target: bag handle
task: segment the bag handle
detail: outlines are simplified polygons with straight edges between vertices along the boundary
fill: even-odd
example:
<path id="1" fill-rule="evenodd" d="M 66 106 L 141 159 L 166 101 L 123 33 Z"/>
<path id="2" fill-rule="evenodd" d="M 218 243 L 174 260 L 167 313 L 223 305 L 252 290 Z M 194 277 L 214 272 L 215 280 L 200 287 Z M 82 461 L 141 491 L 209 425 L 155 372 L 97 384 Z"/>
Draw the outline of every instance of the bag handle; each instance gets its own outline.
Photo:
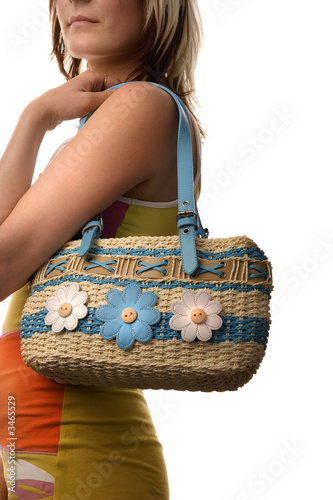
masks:
<path id="1" fill-rule="evenodd" d="M 198 264 L 196 245 L 196 237 L 207 238 L 208 234 L 208 229 L 203 229 L 198 212 L 194 191 L 193 167 L 192 143 L 189 113 L 186 107 L 180 98 L 173 92 L 167 88 L 159 84 L 153 82 L 149 82 L 170 94 L 176 102 L 179 113 L 179 118 L 177 148 L 177 169 L 178 203 L 177 226 L 179 232 L 182 266 L 185 273 L 191 275 L 196 271 Z M 83 229 L 83 236 L 79 256 L 83 256 L 87 254 L 92 244 L 94 239 L 100 237 L 102 230 L 101 223 L 95 220 L 89 222 Z M 93 111 L 81 119 L 78 130 L 80 130 L 94 112 Z M 134 82 L 126 82 L 114 86 L 105 90 L 115 89 Z"/>

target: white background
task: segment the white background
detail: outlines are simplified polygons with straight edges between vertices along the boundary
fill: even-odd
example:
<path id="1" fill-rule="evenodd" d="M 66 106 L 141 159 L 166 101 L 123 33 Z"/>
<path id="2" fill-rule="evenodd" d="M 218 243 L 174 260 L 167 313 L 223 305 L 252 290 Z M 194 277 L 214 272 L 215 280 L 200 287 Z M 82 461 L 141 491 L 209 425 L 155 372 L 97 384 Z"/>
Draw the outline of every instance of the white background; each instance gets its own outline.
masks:
<path id="1" fill-rule="evenodd" d="M 331 498 L 333 490 L 331 477 L 332 461 L 332 362 L 331 289 L 329 285 L 333 268 L 332 189 L 330 170 L 332 166 L 332 9 L 330 0 L 278 0 L 199 0 L 204 24 L 205 40 L 197 71 L 197 95 L 202 108 L 199 115 L 208 134 L 204 147 L 201 217 L 205 226 L 209 226 L 212 238 L 244 234 L 255 240 L 273 263 L 275 290 L 272 301 L 272 323 L 266 356 L 257 374 L 248 385 L 234 393 L 196 393 L 169 391 L 145 391 L 164 450 L 170 480 L 171 500 L 282 500 Z M 0 152 L 4 149 L 21 111 L 28 102 L 50 88 L 63 83 L 55 62 L 47 60 L 51 49 L 50 36 L 46 16 L 47 0 L 18 0 L 2 7 L 1 26 L 1 121 Z M 37 173 L 43 168 L 60 142 L 76 133 L 76 121 L 63 125 L 45 137 L 38 160 Z M 0 305 L 1 322 L 5 314 L 6 302 Z M 254 140 L 257 145 L 250 154 L 247 148 Z M 284 119 L 272 121 L 273 117 L 282 115 Z M 274 123 L 280 131 L 271 130 Z"/>

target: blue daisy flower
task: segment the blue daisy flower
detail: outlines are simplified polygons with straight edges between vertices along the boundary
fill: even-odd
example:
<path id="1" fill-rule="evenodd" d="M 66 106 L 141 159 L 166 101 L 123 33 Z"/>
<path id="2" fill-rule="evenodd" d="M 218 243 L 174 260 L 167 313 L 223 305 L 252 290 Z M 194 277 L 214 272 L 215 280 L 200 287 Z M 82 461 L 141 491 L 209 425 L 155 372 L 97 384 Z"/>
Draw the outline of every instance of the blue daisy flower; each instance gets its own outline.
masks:
<path id="1" fill-rule="evenodd" d="M 102 305 L 96 309 L 96 317 L 101 321 L 105 322 L 100 331 L 102 338 L 109 340 L 116 337 L 117 346 L 125 350 L 130 348 L 136 340 L 144 343 L 149 341 L 152 337 L 152 330 L 150 325 L 157 324 L 161 318 L 161 313 L 156 309 L 152 307 L 156 302 L 157 296 L 153 291 L 148 291 L 141 293 L 141 287 L 135 283 L 131 283 L 125 287 L 123 293 L 116 289 L 109 290 L 106 295 L 107 305 Z"/>

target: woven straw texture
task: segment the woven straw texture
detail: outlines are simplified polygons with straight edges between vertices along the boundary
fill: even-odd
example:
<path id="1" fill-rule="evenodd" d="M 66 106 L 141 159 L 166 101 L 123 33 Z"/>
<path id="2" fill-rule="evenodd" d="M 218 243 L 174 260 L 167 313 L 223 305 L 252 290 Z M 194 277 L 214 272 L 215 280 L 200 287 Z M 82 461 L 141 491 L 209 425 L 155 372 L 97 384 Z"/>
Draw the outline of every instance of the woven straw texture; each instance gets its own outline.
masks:
<path id="1" fill-rule="evenodd" d="M 175 340 L 169 341 L 167 346 L 162 341 L 152 340 L 146 344 L 139 343 L 128 352 L 120 350 L 114 342 L 110 342 L 99 337 L 93 338 L 81 333 L 66 333 L 61 336 L 61 342 L 54 334 L 44 335 L 36 334 L 30 339 L 22 339 L 22 350 L 27 351 L 26 362 L 37 372 L 58 382 L 85 385 L 107 385 L 125 388 L 189 390 L 206 392 L 215 391 L 235 390 L 249 381 L 257 370 L 264 355 L 265 347 L 253 341 L 240 344 L 229 342 L 216 344 L 204 343 L 191 344 Z"/>
<path id="2" fill-rule="evenodd" d="M 25 363 L 39 373 L 60 383 L 109 386 L 126 388 L 187 390 L 192 391 L 216 391 L 235 390 L 249 381 L 256 372 L 265 353 L 270 323 L 269 301 L 272 288 L 272 268 L 264 254 L 253 241 L 244 236 L 223 239 L 197 240 L 198 259 L 204 265 L 224 262 L 224 277 L 208 272 L 203 272 L 195 277 L 185 275 L 182 270 L 178 236 L 167 237 L 135 237 L 96 240 L 87 258 L 79 258 L 77 254 L 81 240 L 71 242 L 65 246 L 36 272 L 30 283 L 31 290 L 23 311 L 21 326 L 21 349 Z M 122 292 L 129 283 L 139 283 L 143 292 L 154 291 L 158 298 L 154 307 L 161 312 L 161 321 L 152 327 L 153 335 L 151 340 L 146 343 L 135 341 L 130 349 L 124 350 L 118 347 L 115 339 L 105 340 L 100 335 L 101 322 L 96 319 L 95 312 L 99 306 L 107 304 L 105 295 L 112 288 Z M 171 303 L 181 299 L 181 293 L 185 288 L 198 293 L 201 289 L 210 292 L 211 299 L 222 304 L 222 328 L 213 332 L 212 338 L 206 342 L 199 341 L 187 342 L 181 338 L 181 332 L 170 329 Z M 88 316 L 80 320 L 76 331 L 55 333 L 45 323 L 46 301 L 53 296 L 60 285 L 68 286 L 72 282 L 80 283 L 80 289 L 88 294 Z M 168 275 L 162 276 L 158 268 L 137 274 L 145 262 L 149 264 L 166 259 L 164 268 Z M 91 262 L 95 263 L 89 271 L 86 266 Z M 113 262 L 106 267 L 105 262 Z"/>

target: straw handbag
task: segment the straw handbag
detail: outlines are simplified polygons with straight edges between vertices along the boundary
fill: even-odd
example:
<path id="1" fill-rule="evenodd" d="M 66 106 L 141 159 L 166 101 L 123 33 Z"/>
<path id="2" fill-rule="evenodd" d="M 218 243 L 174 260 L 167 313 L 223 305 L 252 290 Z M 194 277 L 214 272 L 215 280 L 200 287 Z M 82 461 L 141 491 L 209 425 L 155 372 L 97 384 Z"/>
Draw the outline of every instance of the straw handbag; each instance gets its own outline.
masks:
<path id="1" fill-rule="evenodd" d="M 244 236 L 215 239 L 208 239 L 199 219 L 193 188 L 193 167 L 190 125 L 188 112 L 181 100 L 167 88 L 157 85 L 173 96 L 179 111 L 178 150 L 178 222 L 179 236 L 159 237 L 135 237 L 102 239 L 102 222 L 97 218 L 84 227 L 82 240 L 68 242 L 40 268 L 30 280 L 30 293 L 24 307 L 21 323 L 21 350 L 25 363 L 38 373 L 61 383 L 145 389 L 168 389 L 198 391 L 216 391 L 235 390 L 249 381 L 257 370 L 265 353 L 270 322 L 269 304 L 272 287 L 272 275 L 271 266 L 262 250 L 250 239 Z"/>

